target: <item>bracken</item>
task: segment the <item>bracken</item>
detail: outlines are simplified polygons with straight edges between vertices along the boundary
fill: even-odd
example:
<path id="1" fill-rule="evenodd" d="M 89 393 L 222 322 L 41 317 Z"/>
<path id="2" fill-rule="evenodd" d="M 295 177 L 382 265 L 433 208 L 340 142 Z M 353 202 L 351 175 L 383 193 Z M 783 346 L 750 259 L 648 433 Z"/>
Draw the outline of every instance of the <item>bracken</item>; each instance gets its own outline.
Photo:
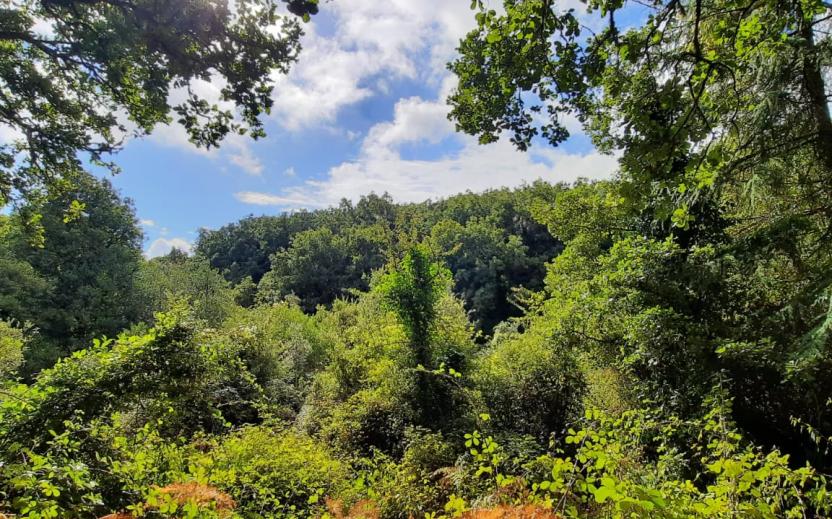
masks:
<path id="1" fill-rule="evenodd" d="M 330 515 L 335 519 L 379 519 L 380 513 L 376 504 L 370 500 L 363 500 L 356 502 L 350 509 L 345 510 L 342 502 L 339 500 L 326 499 L 326 504 Z"/>
<path id="2" fill-rule="evenodd" d="M 523 506 L 501 506 L 485 509 L 476 509 L 468 511 L 462 514 L 461 519 L 562 519 L 560 515 L 555 514 L 552 510 L 533 505 L 527 505 Z"/>
<path id="3" fill-rule="evenodd" d="M 188 483 L 175 483 L 159 489 L 159 493 L 170 495 L 178 504 L 183 505 L 189 502 L 193 502 L 201 506 L 214 504 L 218 511 L 225 511 L 232 510 L 236 505 L 233 499 L 228 495 L 213 487 L 195 482 Z"/>

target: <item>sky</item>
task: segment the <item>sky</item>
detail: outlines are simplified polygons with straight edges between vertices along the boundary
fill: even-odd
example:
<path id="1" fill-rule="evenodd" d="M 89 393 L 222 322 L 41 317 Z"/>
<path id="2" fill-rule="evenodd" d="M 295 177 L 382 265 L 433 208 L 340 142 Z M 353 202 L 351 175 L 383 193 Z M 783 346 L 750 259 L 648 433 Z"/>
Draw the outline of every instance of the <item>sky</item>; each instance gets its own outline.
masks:
<path id="1" fill-rule="evenodd" d="M 304 25 L 303 52 L 288 76 L 275 76 L 274 109 L 266 120 L 267 137 L 257 141 L 237 136 L 227 139 L 219 150 L 205 151 L 192 146 L 179 126 L 160 127 L 149 137 L 129 142 L 116 159 L 123 171 L 111 180 L 122 195 L 132 199 L 145 234 L 145 254 L 150 257 L 166 254 L 173 247 L 190 250 L 200 228 L 215 229 L 246 216 L 335 206 L 343 197 L 354 201 L 367 193 L 389 193 L 396 202 L 412 202 L 445 197 L 461 192 L 516 186 L 539 179 L 555 182 L 609 177 L 616 167 L 616 158 L 596 153 L 575 120 L 568 124 L 574 136 L 558 148 L 539 146 L 526 153 L 516 151 L 507 140 L 485 146 L 478 145 L 475 138 L 455 133 L 444 100 L 456 84 L 444 65 L 454 57 L 458 41 L 475 23 L 469 0 L 337 0 L 321 3 L 321 13 Z M 205 82 L 198 87 L 206 97 L 216 96 L 217 86 Z"/>

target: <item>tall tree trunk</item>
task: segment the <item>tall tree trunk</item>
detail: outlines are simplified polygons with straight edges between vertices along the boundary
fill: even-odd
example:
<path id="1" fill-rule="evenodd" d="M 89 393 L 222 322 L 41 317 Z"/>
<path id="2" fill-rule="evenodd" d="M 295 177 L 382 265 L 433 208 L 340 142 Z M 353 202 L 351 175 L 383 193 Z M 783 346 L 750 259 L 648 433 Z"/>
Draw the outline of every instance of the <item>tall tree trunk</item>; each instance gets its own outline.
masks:
<path id="1" fill-rule="evenodd" d="M 805 39 L 806 51 L 803 61 L 803 86 L 809 97 L 811 114 L 814 120 L 818 133 L 815 146 L 819 158 L 830 172 L 832 172 L 832 117 L 830 113 L 825 84 L 815 44 L 813 27 L 812 23 L 806 23 L 801 32 Z"/>

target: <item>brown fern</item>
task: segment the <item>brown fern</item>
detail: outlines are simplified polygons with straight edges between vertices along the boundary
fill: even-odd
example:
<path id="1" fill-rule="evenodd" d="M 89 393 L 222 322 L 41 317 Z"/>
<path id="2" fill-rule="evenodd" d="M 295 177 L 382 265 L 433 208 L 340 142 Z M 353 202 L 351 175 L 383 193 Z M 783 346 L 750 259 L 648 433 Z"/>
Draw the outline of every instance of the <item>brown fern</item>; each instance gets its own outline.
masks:
<path id="1" fill-rule="evenodd" d="M 379 519 L 380 513 L 376 504 L 370 500 L 362 500 L 357 502 L 350 509 L 345 509 L 343 502 L 339 500 L 327 499 L 326 502 L 327 508 L 331 516 L 335 519 Z"/>
<path id="2" fill-rule="evenodd" d="M 503 505 L 492 508 L 484 509 L 476 509 L 468 511 L 462 514 L 461 519 L 563 519 L 551 510 L 536 505 L 510 506 Z"/>

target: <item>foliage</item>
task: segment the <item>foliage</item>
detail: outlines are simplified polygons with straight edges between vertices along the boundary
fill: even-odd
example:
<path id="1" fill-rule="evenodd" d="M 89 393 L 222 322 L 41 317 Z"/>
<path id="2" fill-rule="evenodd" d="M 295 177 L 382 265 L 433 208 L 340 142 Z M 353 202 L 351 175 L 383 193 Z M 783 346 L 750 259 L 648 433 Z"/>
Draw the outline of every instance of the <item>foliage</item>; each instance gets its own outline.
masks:
<path id="1" fill-rule="evenodd" d="M 170 310 L 179 301 L 186 301 L 192 310 L 194 316 L 218 326 L 231 312 L 235 303 L 234 294 L 225 280 L 200 257 L 190 257 L 175 249 L 168 255 L 143 262 L 135 279 L 137 295 L 144 310 L 143 320 L 150 321 L 154 312 Z"/>
<path id="2" fill-rule="evenodd" d="M 216 146 L 228 133 L 248 133 L 256 138 L 263 135 L 262 116 L 272 108 L 272 72 L 286 73 L 299 53 L 300 26 L 294 18 L 279 15 L 275 1 L 243 0 L 231 5 L 225 0 L 202 2 L 179 0 L 162 4 L 145 0 L 88 2 L 27 0 L 5 4 L 0 29 L 0 81 L 6 86 L 0 108 L 0 121 L 19 136 L 14 143 L 0 147 L 0 205 L 6 205 L 16 193 L 27 195 L 42 186 L 72 188 L 85 160 L 117 170 L 106 155 L 117 151 L 128 134 L 145 135 L 176 117 L 195 144 L 207 147 Z M 287 1 L 291 11 L 305 17 L 317 11 L 317 1 Z M 217 101 L 200 94 L 200 84 L 213 80 L 223 83 Z M 38 29 L 38 23 L 50 28 Z"/>
<path id="3" fill-rule="evenodd" d="M 373 457 L 363 461 L 354 477 L 353 488 L 345 495 L 354 499 L 353 494 L 366 499 L 377 507 L 381 517 L 404 518 L 419 514 L 429 514 L 442 507 L 448 497 L 447 489 L 437 482 L 443 472 L 453 467 L 457 451 L 441 434 L 431 433 L 416 429 L 412 429 L 405 432 L 406 447 L 400 460 L 393 459 L 380 453 L 375 453 Z"/>
<path id="4" fill-rule="evenodd" d="M 259 390 L 238 359 L 234 346 L 205 333 L 198 333 L 180 308 L 174 313 L 157 315 L 157 325 L 141 336 L 123 335 L 114 340 L 94 341 L 94 346 L 61 360 L 53 368 L 41 372 L 31 386 L 19 385 L 0 405 L 3 427 L 0 431 L 0 449 L 14 451 L 19 440 L 26 437 L 36 448 L 49 438 L 50 431 L 61 432 L 66 421 L 80 413 L 87 420 L 108 416 L 113 413 L 130 411 L 139 425 L 166 416 L 171 408 L 176 412 L 176 423 L 169 418 L 168 426 L 178 431 L 223 430 L 227 418 L 234 419 L 237 413 L 251 415 Z M 140 402 L 146 402 L 142 407 L 134 407 Z"/>
<path id="5" fill-rule="evenodd" d="M 263 390 L 263 396 L 274 411 L 291 419 L 300 411 L 310 387 L 313 376 L 325 366 L 329 358 L 332 341 L 313 318 L 304 314 L 301 309 L 284 303 L 270 306 L 262 306 L 246 310 L 239 309 L 227 320 L 220 332 L 232 344 L 239 349 L 239 355 L 258 384 Z"/>
<path id="6" fill-rule="evenodd" d="M 427 249 L 416 247 L 406 253 L 400 265 L 380 278 L 375 288 L 381 295 L 387 306 L 395 313 L 402 324 L 413 351 L 417 363 L 424 367 L 431 367 L 429 347 L 432 330 L 437 313 L 436 306 L 443 287 L 445 272 L 430 260 Z"/>
<path id="7" fill-rule="evenodd" d="M 44 202 L 25 205 L 13 212 L 8 223 L 11 229 L 2 248 L 8 248 L 12 261 L 0 263 L 12 271 L 6 281 L 9 291 L 0 300 L 4 305 L 0 310 L 0 314 L 24 322 L 31 322 L 39 330 L 39 340 L 31 345 L 30 352 L 44 364 L 30 366 L 34 370 L 51 365 L 55 359 L 43 358 L 42 351 L 56 349 L 58 354 L 66 354 L 102 335 L 113 336 L 137 320 L 140 312 L 135 295 L 134 276 L 140 265 L 142 233 L 138 227 L 132 203 L 129 199 L 122 199 L 109 182 L 82 174 L 76 180 L 73 188 L 56 193 Z M 73 202 L 81 209 L 77 214 L 67 215 L 67 208 Z M 33 218 L 38 224 L 32 229 Z"/>
<path id="8" fill-rule="evenodd" d="M 0 321 L 0 387 L 5 380 L 13 379 L 23 362 L 23 353 L 25 342 L 24 334 L 22 330 L 5 321 Z"/>
<path id="9" fill-rule="evenodd" d="M 599 151 L 617 154 L 621 170 L 610 180 L 562 185 L 537 184 L 405 205 L 374 194 L 319 211 L 247 218 L 214 231 L 201 231 L 194 258 L 177 251 L 164 258 L 141 261 L 134 212 L 106 183 L 78 173 L 80 152 L 104 153 L 115 145 L 116 120 L 95 109 L 64 123 L 77 110 L 123 107 L 144 134 L 168 116 L 170 89 L 215 76 L 226 77 L 225 99 L 240 107 L 244 130 L 261 135 L 260 117 L 270 104 L 268 70 L 293 62 L 300 30 L 295 20 L 267 31 L 262 24 L 278 21 L 275 2 L 249 0 L 227 11 L 224 1 L 152 5 L 141 2 L 17 2 L 0 25 L 0 79 L 6 79 L 10 109 L 0 102 L 0 119 L 19 129 L 32 124 L 44 139 L 5 148 L 6 188 L 27 196 L 46 166 L 57 180 L 44 200 L 33 197 L 0 218 L 0 312 L 16 326 L 0 321 L 0 360 L 7 360 L 0 400 L 0 511 L 31 517 L 94 517 L 111 512 L 164 517 L 486 517 L 825 517 L 832 514 L 829 447 L 832 431 L 832 254 L 829 250 L 832 119 L 829 114 L 830 5 L 815 1 L 736 3 L 731 0 L 638 3 L 592 0 L 575 12 L 548 0 L 506 0 L 501 11 L 474 0 L 476 24 L 450 68 L 460 80 L 450 99 L 456 125 L 487 144 L 507 131 L 518 148 L 565 141 L 567 118 L 577 118 Z M 197 144 L 214 145 L 240 121 L 193 98 L 179 114 Z M 50 353 L 29 330 L 71 349 L 129 326 L 117 339 L 99 339 L 24 383 L 16 381 L 23 338 L 30 352 Z M 135 26 L 140 7 L 168 12 L 176 25 Z M 55 21 L 57 41 L 43 40 L 31 31 L 35 15 Z M 289 11 L 305 19 L 317 11 L 317 1 L 289 1 Z M 49 85 L 31 82 L 73 56 L 88 60 L 57 71 Z M 73 98 L 68 80 L 94 89 Z M 114 27 L 122 32 L 87 49 L 91 42 Z M 117 72 L 111 91 L 100 82 Z M 175 57 L 159 41 L 183 49 Z M 199 37 L 215 45 L 186 45 Z"/>
<path id="10" fill-rule="evenodd" d="M 257 299 L 264 304 L 297 297 L 306 311 L 313 313 L 320 303 L 328 307 L 337 297 L 347 297 L 355 289 L 366 290 L 373 271 L 413 243 L 426 240 L 436 254 L 443 254 L 455 281 L 455 291 L 465 302 L 478 328 L 488 334 L 499 321 L 521 314 L 512 301 L 514 288 L 541 289 L 545 273 L 544 264 L 560 251 L 561 246 L 532 215 L 532 200 L 550 200 L 561 187 L 538 182 L 515 190 L 501 189 L 478 194 L 466 193 L 438 201 L 415 204 L 394 204 L 389 196 L 367 195 L 354 204 L 344 199 L 338 207 L 310 212 L 301 211 L 275 216 L 249 217 L 215 230 L 201 230 L 196 246 L 197 255 L 204 257 L 235 286 L 249 277 L 259 286 Z"/>
<path id="11" fill-rule="evenodd" d="M 820 453 L 791 427 L 792 417 L 831 432 L 828 402 L 832 391 L 817 375 L 829 366 L 828 299 L 832 259 L 828 253 L 832 122 L 828 106 L 829 34 L 825 27 L 831 7 L 821 2 L 744 4 L 729 2 L 655 2 L 627 28 L 616 22 L 633 12 L 627 2 L 589 2 L 582 11 L 559 11 L 556 1 L 505 1 L 502 13 L 475 1 L 477 26 L 460 44 L 460 57 L 450 65 L 460 84 L 449 98 L 458 128 L 491 143 L 505 131 L 522 150 L 541 141 L 556 145 L 566 139 L 565 118 L 576 117 L 600 150 L 620 154 L 618 181 L 563 193 L 553 207 L 537 207 L 555 235 L 569 242 L 548 283 L 554 300 L 550 308 L 578 303 L 579 312 L 557 322 L 573 322 L 585 341 L 603 351 L 625 350 L 619 358 L 637 379 L 648 381 L 641 394 L 655 394 L 678 409 L 692 410 L 709 386 L 713 373 L 727 370 L 739 427 L 768 445 L 802 445 L 793 452 L 827 465 Z"/>
<path id="12" fill-rule="evenodd" d="M 257 300 L 262 303 L 278 302 L 290 294 L 298 296 L 306 312 L 312 312 L 320 305 L 329 305 L 338 297 L 342 297 L 350 290 L 367 290 L 370 273 L 384 265 L 385 260 L 382 250 L 384 243 L 384 228 L 368 227 L 349 228 L 337 235 L 325 227 L 299 233 L 293 236 L 290 248 L 273 254 L 270 260 L 272 268 L 259 282 Z"/>
<path id="13" fill-rule="evenodd" d="M 425 325 L 424 343 L 416 343 L 422 350 L 415 349 L 412 331 L 391 305 L 390 294 L 407 296 L 393 300 L 393 304 L 409 305 L 409 296 L 424 291 L 426 286 L 407 285 L 419 272 L 441 273 L 436 265 L 403 261 L 401 269 L 412 269 L 404 273 L 399 270 L 384 272 L 374 289 L 354 302 L 339 301 L 323 318 L 322 328 L 329 331 L 334 345 L 328 365 L 317 374 L 306 405 L 299 418 L 307 430 L 320 432 L 321 436 L 346 452 L 369 452 L 375 448 L 388 453 L 403 453 L 406 432 L 410 426 L 420 426 L 433 431 L 453 431 L 457 423 L 467 421 L 468 402 L 457 377 L 464 371 L 475 346 L 463 307 L 448 293 L 441 279 L 434 279 L 428 289 L 442 292 L 424 295 L 434 306 L 429 309 L 436 316 L 430 322 L 422 316 L 416 316 L 415 322 Z M 402 311 L 413 317 L 417 307 L 403 307 Z"/>
<path id="14" fill-rule="evenodd" d="M 44 305 L 49 289 L 49 282 L 40 275 L 29 262 L 17 256 L 14 245 L 24 239 L 24 231 L 10 216 L 0 215 L 0 314 L 7 319 L 13 316 L 18 320 L 24 321 L 31 320 L 35 315 L 38 308 Z"/>
<path id="15" fill-rule="evenodd" d="M 483 329 L 490 331 L 499 322 L 510 316 L 519 316 L 518 308 L 511 305 L 510 297 L 512 288 L 516 288 L 527 272 L 535 268 L 520 237 L 515 235 L 506 236 L 500 228 L 488 221 L 472 218 L 465 225 L 449 220 L 440 221 L 432 227 L 429 242 L 435 250 L 442 251 L 448 268 L 453 273 L 454 290 L 466 303 L 473 320 Z"/>
<path id="16" fill-rule="evenodd" d="M 217 487 L 227 490 L 238 504 L 237 511 L 243 516 L 272 517 L 295 517 L 312 516 L 324 510 L 324 496 L 331 495 L 344 488 L 348 480 L 348 466 L 331 455 L 324 446 L 308 438 L 289 431 L 282 431 L 269 427 L 249 427 L 238 432 L 223 441 L 208 453 L 192 458 L 191 463 L 196 465 L 198 471 L 204 471 L 206 480 Z"/>
<path id="17" fill-rule="evenodd" d="M 615 419 L 596 409 L 588 409 L 580 422 L 583 427 L 570 428 L 553 452 L 526 463 L 520 473 L 506 475 L 503 471 L 508 461 L 501 445 L 492 437 L 477 431 L 465 437 L 472 456 L 471 478 L 491 481 L 492 494 L 488 503 L 536 502 L 564 517 L 732 517 L 743 516 L 766 517 L 802 517 L 816 513 L 823 516 L 831 505 L 827 479 L 808 466 L 794 468 L 789 465 L 789 458 L 776 451 L 765 452 L 748 444 L 729 419 L 730 405 L 718 388 L 708 402 L 707 412 L 699 419 L 681 420 L 673 416 L 660 416 L 649 410 L 628 411 Z M 454 494 L 445 508 L 457 514 L 471 506 L 463 494 Z M 691 469 L 700 475 L 697 479 L 688 479 Z M 472 487 L 458 488 L 463 493 Z"/>
<path id="18" fill-rule="evenodd" d="M 584 382 L 574 353 L 559 347 L 534 330 L 496 341 L 476 359 L 471 377 L 473 385 L 499 430 L 524 435 L 530 435 L 545 443 L 553 433 L 560 433 L 565 427 L 580 411 Z"/>

